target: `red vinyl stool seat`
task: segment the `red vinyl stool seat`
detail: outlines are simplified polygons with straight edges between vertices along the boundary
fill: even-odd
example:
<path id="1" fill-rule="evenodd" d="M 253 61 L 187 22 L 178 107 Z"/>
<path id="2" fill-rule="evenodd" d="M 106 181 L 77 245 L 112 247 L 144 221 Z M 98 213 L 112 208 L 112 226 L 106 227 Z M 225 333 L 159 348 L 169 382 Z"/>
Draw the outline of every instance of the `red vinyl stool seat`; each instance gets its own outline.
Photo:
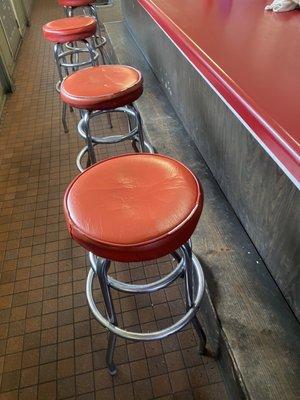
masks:
<path id="1" fill-rule="evenodd" d="M 52 21 L 48 23 L 43 26 L 43 33 L 45 38 L 50 41 L 56 43 L 61 43 L 74 42 L 77 40 L 82 40 L 88 38 L 92 36 L 96 33 L 97 25 L 95 18 L 86 16 L 77 16 L 79 17 L 65 18 L 59 19 Z"/>
<path id="2" fill-rule="evenodd" d="M 61 6 L 66 7 L 85 7 L 90 5 L 93 4 L 93 1 L 89 0 L 58 0 L 58 4 Z"/>
<path id="3" fill-rule="evenodd" d="M 120 65 L 103 65 L 95 67 L 90 67 L 76 72 L 67 77 L 62 83 L 61 88 L 61 97 L 64 102 L 69 105 L 76 108 L 90 110 L 106 110 L 124 106 L 133 102 L 141 96 L 143 89 L 143 79 L 141 73 L 132 67 Z"/>
<path id="4" fill-rule="evenodd" d="M 73 239 L 86 249 L 98 256 L 107 259 L 126 262 L 137 261 L 145 261 L 161 257 L 173 252 L 189 240 L 198 222 L 203 206 L 203 194 L 197 179 L 189 169 L 179 162 L 166 156 L 146 153 L 142 154 L 129 154 L 108 159 L 94 165 L 75 178 L 68 188 L 64 198 L 64 209 L 69 231 Z"/>

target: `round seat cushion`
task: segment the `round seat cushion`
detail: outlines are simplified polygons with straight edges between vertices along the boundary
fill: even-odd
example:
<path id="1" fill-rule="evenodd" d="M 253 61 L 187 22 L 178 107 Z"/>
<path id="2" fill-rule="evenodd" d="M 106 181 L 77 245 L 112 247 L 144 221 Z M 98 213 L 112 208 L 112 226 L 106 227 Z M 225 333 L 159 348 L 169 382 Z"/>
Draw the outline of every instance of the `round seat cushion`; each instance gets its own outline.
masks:
<path id="1" fill-rule="evenodd" d="M 188 241 L 198 222 L 203 206 L 203 197 L 201 187 L 193 173 L 180 162 L 162 155 L 142 153 L 143 154 L 129 154 L 105 160 L 91 167 L 75 178 L 66 191 L 64 199 L 64 210 L 69 231 L 73 239 L 86 249 L 98 256 L 112 260 L 125 262 L 150 260 L 164 256 L 179 248 L 183 244 Z"/>
<path id="2" fill-rule="evenodd" d="M 94 110 L 104 110 L 116 108 L 130 104 L 139 98 L 143 90 L 143 79 L 141 73 L 134 68 L 128 66 L 118 65 L 102 65 L 95 67 L 91 67 L 80 70 L 70 75 L 62 82 L 61 89 L 61 97 L 64 102 L 73 107 L 81 109 Z"/>
<path id="3" fill-rule="evenodd" d="M 78 16 L 74 17 L 71 17 L 59 19 L 52 21 L 48 23 L 43 26 L 43 31 L 44 37 L 48 40 L 52 42 L 59 43 L 65 43 L 88 38 L 92 36 L 96 33 L 97 25 L 95 18 L 86 16 Z"/>
<path id="4" fill-rule="evenodd" d="M 93 1 L 89 0 L 58 0 L 58 4 L 61 6 L 70 7 L 84 7 L 93 4 Z"/>

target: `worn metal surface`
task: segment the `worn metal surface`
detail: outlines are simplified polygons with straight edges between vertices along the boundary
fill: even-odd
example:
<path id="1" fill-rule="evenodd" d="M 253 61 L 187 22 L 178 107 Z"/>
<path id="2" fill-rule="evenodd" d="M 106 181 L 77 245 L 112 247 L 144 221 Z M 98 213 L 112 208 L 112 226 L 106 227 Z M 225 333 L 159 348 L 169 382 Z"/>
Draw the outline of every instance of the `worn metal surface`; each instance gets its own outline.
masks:
<path id="1" fill-rule="evenodd" d="M 114 0 L 109 2 L 109 5 L 105 6 L 99 6 L 99 3 L 95 5 L 97 5 L 97 9 L 98 15 L 102 22 L 105 23 L 105 22 L 120 21 L 122 18 L 122 14 L 121 9 L 120 0 Z"/>
<path id="2" fill-rule="evenodd" d="M 225 195 L 234 209 L 280 288 L 299 319 L 300 315 L 300 268 L 299 251 L 300 223 L 300 193 L 221 100 L 217 96 L 194 68 L 139 5 L 136 0 L 125 0 L 124 15 L 135 38 L 162 85 L 166 94 L 204 158 Z"/>
<path id="3" fill-rule="evenodd" d="M 211 174 L 204 161 L 163 92 L 151 69 L 134 43 L 123 23 L 106 24 L 107 31 L 115 52 L 110 54 L 113 61 L 131 65 L 141 70 L 145 80 L 145 91 L 136 104 L 142 116 L 145 131 L 158 151 L 179 159 L 191 168 L 201 180 L 205 195 L 205 204 L 198 228 L 193 237 L 193 250 L 201 262 L 218 315 L 221 326 L 221 361 L 225 367 L 226 379 L 232 399 L 249 398 L 257 400 L 293 400 L 298 398 L 300 393 L 299 374 L 299 326 L 298 322 L 288 306 L 253 245 Z M 209 321 L 209 340 L 214 333 L 213 342 L 217 343 L 216 322 L 209 299 L 205 295 L 205 300 L 198 316 L 205 322 Z M 130 0 L 125 0 L 128 7 Z"/>

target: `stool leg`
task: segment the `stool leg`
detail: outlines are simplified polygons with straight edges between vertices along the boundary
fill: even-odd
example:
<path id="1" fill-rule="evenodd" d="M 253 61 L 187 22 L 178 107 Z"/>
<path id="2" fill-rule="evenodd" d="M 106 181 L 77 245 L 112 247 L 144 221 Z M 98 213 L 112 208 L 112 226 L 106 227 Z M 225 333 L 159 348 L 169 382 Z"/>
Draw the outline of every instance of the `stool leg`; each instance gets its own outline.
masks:
<path id="1" fill-rule="evenodd" d="M 129 114 L 127 114 L 127 119 L 128 131 L 130 134 L 134 127 L 131 115 Z M 139 142 L 136 137 L 133 137 L 131 141 L 131 142 L 134 152 L 139 153 L 140 151 L 137 143 Z M 130 106 L 133 108 L 133 107 L 132 103 Z"/>
<path id="2" fill-rule="evenodd" d="M 61 45 L 59 44 L 55 44 L 54 47 L 54 56 L 56 63 L 58 71 L 60 82 L 61 83 L 63 79 L 62 71 L 61 70 L 60 59 L 59 55 L 61 51 Z"/>
<path id="3" fill-rule="evenodd" d="M 68 67 L 62 67 L 60 63 L 59 61 L 59 66 L 61 71 L 61 68 L 63 68 L 65 72 L 65 77 L 68 76 L 69 76 L 69 71 Z M 59 44 L 59 49 L 61 55 L 64 51 L 64 49 L 63 44 Z M 59 59 L 62 58 L 62 62 L 66 64 L 67 63 L 67 59 L 66 56 L 61 56 L 63 57 L 59 57 Z M 73 112 L 73 109 L 70 105 L 69 108 L 70 112 Z M 71 54 L 71 60 L 73 56 Z"/>
<path id="4" fill-rule="evenodd" d="M 63 106 L 63 112 L 62 121 L 65 128 L 66 126 L 65 131 L 67 133 L 69 131 L 67 126 L 66 119 L 66 111 L 67 107 L 65 106 Z M 63 68 L 65 72 L 65 77 L 69 75 L 69 72 L 68 67 L 62 67 L 59 61 L 60 72 L 62 68 Z M 61 55 L 64 51 L 64 49 L 63 44 L 59 44 L 58 47 L 60 53 Z M 62 57 L 59 57 L 59 60 L 62 58 L 62 62 L 65 63 L 67 63 L 66 55 Z M 69 108 L 70 112 L 73 112 L 73 109 L 70 105 Z M 66 130 L 67 128 L 67 132 Z M 71 9 L 72 11 L 72 8 Z M 71 56 L 72 58 L 72 55 Z"/>
<path id="5" fill-rule="evenodd" d="M 136 117 L 138 129 L 138 135 L 140 146 L 141 153 L 146 151 L 146 149 L 144 141 L 144 136 L 143 132 L 142 123 L 141 117 L 139 112 L 132 104 L 132 107 L 134 110 Z"/>
<path id="6" fill-rule="evenodd" d="M 186 255 L 187 263 L 185 270 L 185 274 L 186 296 L 186 304 L 187 310 L 193 306 L 194 300 L 193 274 L 192 257 L 192 251 L 189 243 L 186 243 L 182 248 Z M 200 354 L 204 355 L 206 351 L 206 336 L 196 315 L 192 318 L 192 323 L 199 337 L 200 342 L 199 345 L 199 350 Z"/>
<path id="7" fill-rule="evenodd" d="M 110 266 L 110 261 L 106 259 L 104 260 L 97 260 L 97 274 L 102 292 L 106 309 L 109 322 L 116 326 L 117 326 L 117 319 L 112 300 L 110 288 L 108 284 L 107 274 Z M 117 371 L 113 359 L 116 342 L 116 335 L 109 331 L 107 354 L 106 352 L 106 361 L 109 372 L 111 375 L 115 375 Z"/>
<path id="8" fill-rule="evenodd" d="M 89 163 L 90 163 L 88 166 L 93 164 L 96 163 L 96 158 L 93 143 L 92 138 L 90 132 L 89 123 L 90 119 L 90 115 L 89 111 L 85 110 L 83 110 L 82 113 L 82 118 L 84 122 L 84 132 L 86 136 L 86 141 L 88 149 Z"/>
<path id="9" fill-rule="evenodd" d="M 67 107 L 65 103 L 63 101 L 62 108 L 62 122 L 65 134 L 66 133 L 70 132 L 69 131 L 68 126 L 66 119 L 66 113 Z"/>
<path id="10" fill-rule="evenodd" d="M 111 129 L 113 128 L 111 117 L 111 114 L 109 113 L 105 114 L 107 115 L 107 119 L 110 130 Z"/>
<path id="11" fill-rule="evenodd" d="M 99 65 L 98 58 L 95 59 L 94 56 L 94 45 L 91 45 L 88 40 L 84 39 L 82 41 L 85 45 L 89 53 L 90 57 L 90 61 L 92 66 L 96 66 Z M 93 41 L 93 38 L 92 39 Z"/>
<path id="12" fill-rule="evenodd" d="M 132 120 L 130 115 L 128 113 L 127 115 L 127 120 L 128 132 L 130 133 L 132 130 Z"/>
<path id="13" fill-rule="evenodd" d="M 64 9 L 65 7 L 65 11 L 66 17 L 73 17 L 73 8 L 69 6 L 65 6 Z"/>
<path id="14" fill-rule="evenodd" d="M 70 60 L 72 64 L 79 63 L 79 54 L 77 53 L 73 54 L 70 55 Z M 77 41 L 73 42 L 72 41 L 72 46 L 76 48 L 78 46 Z M 78 66 L 77 68 L 73 66 L 72 68 L 72 72 L 76 72 L 78 70 Z"/>
<path id="15" fill-rule="evenodd" d="M 108 342 L 108 347 L 106 355 L 106 361 L 107 365 L 110 375 L 114 376 L 117 372 L 117 370 L 115 364 L 113 360 L 115 347 L 116 343 L 116 335 L 110 332 L 109 331 Z"/>
<path id="16" fill-rule="evenodd" d="M 102 61 L 103 64 L 106 65 L 106 61 L 103 48 L 102 49 L 102 45 L 99 49 L 101 55 Z"/>
<path id="17" fill-rule="evenodd" d="M 63 63 L 65 64 L 67 63 L 67 59 L 66 56 L 63 56 L 62 53 L 64 53 L 65 49 L 64 50 L 64 46 L 63 44 L 59 44 L 58 47 L 59 50 L 61 55 L 60 55 L 59 59 L 61 58 Z M 59 60 L 59 65 L 61 70 L 63 68 L 65 72 L 65 76 L 68 76 L 69 75 L 69 71 L 68 67 L 64 66 L 61 65 Z"/>
<path id="18" fill-rule="evenodd" d="M 60 80 L 59 87 L 60 89 L 60 84 L 62 83 L 63 79 L 63 77 L 60 63 L 60 59 L 59 55 L 62 51 L 61 45 L 59 44 L 55 44 L 54 49 L 54 56 L 56 63 Z M 65 134 L 66 133 L 70 132 L 69 131 L 66 119 L 66 105 L 67 104 L 63 103 L 62 108 L 62 122 Z"/>
<path id="19" fill-rule="evenodd" d="M 105 30 L 104 25 L 103 25 L 98 17 L 97 11 L 94 5 L 90 5 L 89 7 L 91 15 L 96 19 L 97 23 L 98 31 L 100 32 L 98 32 L 101 37 L 101 31 L 103 31 Z"/>
<path id="20" fill-rule="evenodd" d="M 106 65 L 106 62 L 103 49 L 103 46 L 98 46 L 98 42 L 97 37 L 93 36 L 92 38 L 91 36 L 92 43 L 94 48 L 99 50 L 101 57 L 103 66 L 104 65 Z M 97 64 L 99 65 L 99 60 Z"/>

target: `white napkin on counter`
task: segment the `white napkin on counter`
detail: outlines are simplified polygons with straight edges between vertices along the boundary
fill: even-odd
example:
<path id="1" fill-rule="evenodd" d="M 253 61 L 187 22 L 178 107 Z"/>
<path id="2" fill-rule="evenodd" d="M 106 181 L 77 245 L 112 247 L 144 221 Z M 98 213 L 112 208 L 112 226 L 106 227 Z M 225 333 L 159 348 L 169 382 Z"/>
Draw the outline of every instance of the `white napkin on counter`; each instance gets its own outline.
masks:
<path id="1" fill-rule="evenodd" d="M 272 4 L 266 6 L 265 9 L 266 10 L 276 12 L 281 12 L 290 11 L 296 9 L 300 4 L 300 0 L 274 0 L 272 3 Z"/>

